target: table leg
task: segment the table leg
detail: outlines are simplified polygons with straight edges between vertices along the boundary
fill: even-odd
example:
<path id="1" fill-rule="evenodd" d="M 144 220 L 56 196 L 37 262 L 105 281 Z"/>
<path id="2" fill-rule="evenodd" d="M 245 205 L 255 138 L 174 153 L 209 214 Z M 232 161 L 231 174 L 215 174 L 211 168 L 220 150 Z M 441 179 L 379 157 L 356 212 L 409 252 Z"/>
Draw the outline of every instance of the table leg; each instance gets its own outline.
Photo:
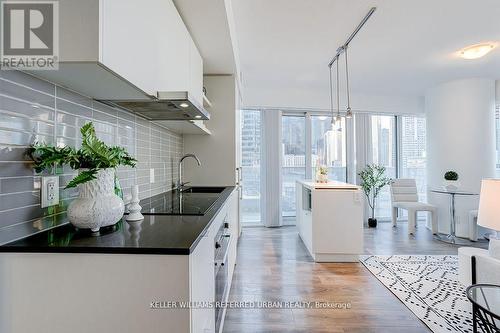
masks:
<path id="1" fill-rule="evenodd" d="M 477 312 L 477 308 L 474 303 L 472 306 L 472 311 L 473 329 L 473 333 L 478 333 L 477 326 L 477 316 L 476 318 Z"/>
<path id="2" fill-rule="evenodd" d="M 456 229 L 455 218 L 455 194 L 452 193 L 450 197 L 451 202 L 450 203 L 450 216 L 451 214 L 450 223 L 450 233 L 449 238 L 452 243 L 455 243 L 456 234 L 455 227 Z"/>

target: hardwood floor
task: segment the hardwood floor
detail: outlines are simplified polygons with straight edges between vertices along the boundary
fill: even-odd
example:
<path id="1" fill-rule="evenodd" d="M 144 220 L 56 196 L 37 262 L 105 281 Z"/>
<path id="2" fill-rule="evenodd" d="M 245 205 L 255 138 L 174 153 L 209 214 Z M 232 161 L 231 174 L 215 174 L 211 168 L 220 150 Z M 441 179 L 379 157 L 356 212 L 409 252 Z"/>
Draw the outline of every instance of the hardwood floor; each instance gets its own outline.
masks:
<path id="1" fill-rule="evenodd" d="M 322 301 L 351 303 L 351 309 L 300 309 L 296 308 L 274 309 L 228 309 L 225 321 L 224 332 L 335 332 L 353 333 L 430 332 L 426 326 L 416 317 L 388 290 L 359 263 L 314 263 L 299 238 L 295 227 L 284 227 L 280 228 L 244 228 L 240 239 L 238 258 L 229 299 L 234 302 L 251 301 Z M 457 247 L 433 240 L 429 230 L 422 225 L 418 229 L 415 237 L 408 237 L 405 223 L 394 229 L 389 223 L 380 223 L 377 229 L 365 229 L 365 254 L 457 254 Z"/>

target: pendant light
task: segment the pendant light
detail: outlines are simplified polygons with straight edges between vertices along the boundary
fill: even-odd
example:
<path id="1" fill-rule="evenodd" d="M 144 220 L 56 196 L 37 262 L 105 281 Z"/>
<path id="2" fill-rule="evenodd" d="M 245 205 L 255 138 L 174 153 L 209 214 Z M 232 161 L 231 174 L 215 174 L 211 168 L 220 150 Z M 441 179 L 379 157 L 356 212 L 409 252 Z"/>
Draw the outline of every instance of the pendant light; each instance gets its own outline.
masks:
<path id="1" fill-rule="evenodd" d="M 330 92 L 330 102 L 331 120 L 331 128 L 333 129 L 335 125 L 335 118 L 333 105 L 333 92 L 332 73 L 332 66 L 329 66 L 329 74 Z"/>
<path id="2" fill-rule="evenodd" d="M 337 62 L 336 69 L 336 89 L 337 109 L 337 114 L 336 121 L 338 122 L 338 126 L 337 130 L 340 131 L 342 131 L 342 126 L 341 128 L 342 122 L 341 124 L 340 107 L 340 94 L 339 75 L 339 64 L 338 59 L 339 55 L 337 55 L 337 59 L 336 64 Z"/>
<path id="3" fill-rule="evenodd" d="M 352 119 L 352 112 L 350 104 L 350 95 L 349 80 L 348 61 L 348 49 L 347 45 L 344 49 L 345 55 L 345 59 L 346 79 L 346 85 L 347 97 L 347 101 L 346 118 L 350 119 L 351 117 Z"/>

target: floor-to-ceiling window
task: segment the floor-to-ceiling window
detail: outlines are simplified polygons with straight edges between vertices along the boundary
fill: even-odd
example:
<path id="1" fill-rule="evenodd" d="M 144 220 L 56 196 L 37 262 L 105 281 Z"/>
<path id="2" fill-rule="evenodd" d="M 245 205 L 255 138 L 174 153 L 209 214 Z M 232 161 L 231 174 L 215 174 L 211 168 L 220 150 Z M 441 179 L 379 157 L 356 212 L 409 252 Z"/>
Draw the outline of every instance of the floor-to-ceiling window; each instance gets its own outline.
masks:
<path id="1" fill-rule="evenodd" d="M 427 197 L 426 161 L 426 121 L 424 117 L 408 116 L 402 116 L 400 119 L 400 139 L 399 174 L 399 178 L 408 178 L 415 179 L 417 186 L 418 195 L 420 201 L 426 201 Z M 407 210 L 399 210 L 399 217 L 407 217 Z M 419 213 L 419 217 L 425 217 L 427 213 Z"/>
<path id="2" fill-rule="evenodd" d="M 282 120 L 282 209 L 282 217 L 292 217 L 296 215 L 295 206 L 296 197 L 295 196 L 296 180 L 305 179 L 306 175 L 306 146 L 305 115 L 283 115 Z"/>
<path id="3" fill-rule="evenodd" d="M 261 224 L 260 201 L 261 182 L 260 178 L 261 158 L 261 115 L 260 111 L 252 110 L 241 110 L 241 156 L 242 188 L 241 215 L 242 223 L 247 225 L 252 224 Z"/>
<path id="4" fill-rule="evenodd" d="M 426 121 L 424 117 L 405 116 L 401 116 L 401 135 L 400 178 L 411 178 L 416 180 L 419 198 L 422 202 L 426 200 L 427 185 L 426 184 Z"/>
<path id="5" fill-rule="evenodd" d="M 386 176 L 392 178 L 396 178 L 397 174 L 397 154 L 396 121 L 396 117 L 392 116 L 373 115 L 371 118 L 371 150 L 372 154 L 371 159 L 373 164 L 384 166 L 386 169 Z M 375 211 L 376 217 L 382 220 L 391 218 L 391 205 L 390 190 L 388 186 L 385 186 L 381 191 L 377 198 Z"/>
<path id="6" fill-rule="evenodd" d="M 283 218 L 295 217 L 295 187 L 296 180 L 314 177 L 316 164 L 325 165 L 329 168 L 329 179 L 334 180 L 346 181 L 347 170 L 347 166 L 356 162 L 354 154 L 349 154 L 349 136 L 359 136 L 346 129 L 345 117 L 336 128 L 331 128 L 331 118 L 318 112 L 292 112 L 284 113 L 281 118 L 281 136 L 282 154 L 280 167 L 282 183 L 280 198 Z M 386 168 L 386 175 L 391 178 L 414 178 L 417 183 L 420 199 L 426 200 L 426 143 L 425 118 L 414 116 L 367 115 L 363 118 L 367 121 L 366 134 L 362 139 L 369 155 L 367 162 L 381 165 Z M 241 117 L 242 175 L 243 181 L 242 220 L 245 225 L 261 223 L 260 197 L 261 191 L 261 112 L 254 110 L 244 110 Z M 390 186 L 386 186 L 377 199 L 376 216 L 379 220 L 390 220 L 391 214 Z M 293 223 L 293 219 L 286 219 L 284 224 Z"/>
<path id="7" fill-rule="evenodd" d="M 311 121 L 311 164 L 312 170 L 311 174 L 314 178 L 315 169 L 318 164 L 328 167 L 328 176 L 330 180 L 346 181 L 347 171 L 346 138 L 346 133 L 345 118 L 342 118 L 340 124 L 336 124 L 336 127 L 332 129 L 330 117 L 314 115 L 310 117 Z"/>

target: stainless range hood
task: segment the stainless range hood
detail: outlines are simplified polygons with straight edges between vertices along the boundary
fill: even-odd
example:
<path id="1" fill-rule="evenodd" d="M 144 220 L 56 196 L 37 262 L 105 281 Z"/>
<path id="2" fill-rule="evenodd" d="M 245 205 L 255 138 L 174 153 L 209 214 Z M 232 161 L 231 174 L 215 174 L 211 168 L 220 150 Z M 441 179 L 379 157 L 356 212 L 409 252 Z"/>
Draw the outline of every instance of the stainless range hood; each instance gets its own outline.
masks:
<path id="1" fill-rule="evenodd" d="M 149 120 L 210 120 L 210 115 L 198 102 L 191 98 L 188 92 L 181 91 L 179 92 L 158 92 L 156 97 L 146 100 L 101 100 L 103 103 L 124 108 Z"/>

